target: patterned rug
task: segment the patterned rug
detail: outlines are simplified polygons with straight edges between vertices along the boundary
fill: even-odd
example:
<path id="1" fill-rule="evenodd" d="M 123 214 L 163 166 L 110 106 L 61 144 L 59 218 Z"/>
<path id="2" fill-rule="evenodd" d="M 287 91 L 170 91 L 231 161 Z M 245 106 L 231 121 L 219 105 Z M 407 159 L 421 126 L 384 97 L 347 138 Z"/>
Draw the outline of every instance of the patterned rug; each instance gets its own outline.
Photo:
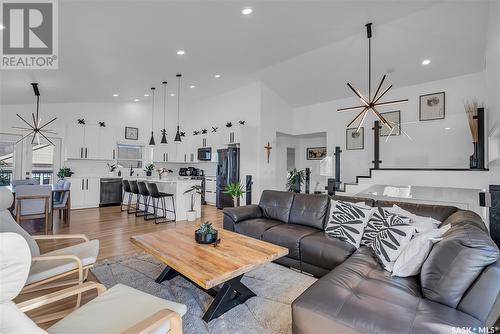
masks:
<path id="1" fill-rule="evenodd" d="M 317 280 L 314 278 L 273 263 L 269 263 L 244 275 L 242 282 L 254 292 L 257 296 L 250 299 L 207 324 L 201 318 L 213 299 L 213 298 L 182 277 L 178 276 L 169 281 L 158 284 L 154 281 L 164 268 L 163 264 L 150 255 L 143 253 L 137 255 L 106 260 L 99 263 L 92 271 L 102 284 L 109 288 L 118 283 L 130 286 L 153 295 L 187 305 L 187 312 L 183 319 L 184 334 L 213 333 L 253 333 L 257 334 L 268 333 L 291 333 L 291 303 L 308 287 Z"/>

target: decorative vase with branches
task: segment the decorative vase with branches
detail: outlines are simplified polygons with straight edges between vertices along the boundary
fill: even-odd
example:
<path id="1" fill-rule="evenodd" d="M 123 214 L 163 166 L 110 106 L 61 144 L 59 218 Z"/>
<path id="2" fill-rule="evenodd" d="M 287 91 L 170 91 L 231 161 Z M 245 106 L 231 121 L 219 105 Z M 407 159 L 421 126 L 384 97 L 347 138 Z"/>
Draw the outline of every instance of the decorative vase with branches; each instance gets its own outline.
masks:
<path id="1" fill-rule="evenodd" d="M 301 189 L 301 186 L 304 182 L 305 177 L 305 173 L 304 170 L 298 170 L 294 168 L 294 169 L 288 172 L 288 174 L 286 186 L 287 191 L 293 192 L 300 193 Z"/>
<path id="2" fill-rule="evenodd" d="M 470 168 L 477 168 L 478 166 L 478 122 L 477 118 L 478 102 L 474 100 L 470 101 L 466 101 L 464 105 L 467 118 L 472 139 L 474 149 L 473 153 L 470 157 Z"/>
<path id="3" fill-rule="evenodd" d="M 236 207 L 240 205 L 240 199 L 243 195 L 245 192 L 242 185 L 238 183 L 230 183 L 226 186 L 225 193 L 233 197 L 234 205 Z"/>

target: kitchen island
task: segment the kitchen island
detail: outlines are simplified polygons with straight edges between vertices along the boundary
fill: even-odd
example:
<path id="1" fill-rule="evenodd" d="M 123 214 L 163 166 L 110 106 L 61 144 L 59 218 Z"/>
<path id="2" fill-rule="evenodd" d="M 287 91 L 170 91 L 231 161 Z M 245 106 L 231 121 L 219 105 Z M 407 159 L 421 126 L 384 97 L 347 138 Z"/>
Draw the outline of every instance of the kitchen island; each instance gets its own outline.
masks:
<path id="1" fill-rule="evenodd" d="M 160 192 L 169 193 L 174 195 L 175 208 L 177 221 L 183 220 L 187 220 L 187 211 L 190 210 L 191 198 L 191 193 L 183 193 L 195 185 L 201 185 L 202 180 L 194 180 L 186 178 L 175 177 L 155 178 L 127 177 L 126 180 L 132 180 L 143 181 L 147 183 L 155 183 L 157 186 Z M 195 196 L 194 209 L 197 213 L 197 218 L 201 217 L 201 199 L 199 195 Z M 166 206 L 168 210 L 173 210 L 172 204 L 170 200 L 166 198 Z M 173 219 L 173 214 L 167 211 L 167 219 Z M 124 205 L 126 205 L 128 200 L 128 194 L 123 198 Z M 131 202 L 135 204 L 136 199 L 134 195 Z M 152 214 L 153 212 L 152 205 L 149 210 Z M 161 211 L 157 214 L 162 215 Z M 143 208 L 141 204 L 141 209 Z"/>

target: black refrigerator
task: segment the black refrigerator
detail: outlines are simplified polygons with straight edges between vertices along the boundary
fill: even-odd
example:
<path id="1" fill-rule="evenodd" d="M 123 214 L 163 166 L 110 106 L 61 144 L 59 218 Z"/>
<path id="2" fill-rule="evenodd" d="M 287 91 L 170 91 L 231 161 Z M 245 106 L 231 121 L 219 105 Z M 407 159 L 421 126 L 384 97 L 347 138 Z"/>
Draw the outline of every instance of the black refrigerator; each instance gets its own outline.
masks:
<path id="1" fill-rule="evenodd" d="M 240 157 L 240 150 L 236 147 L 229 147 L 231 148 L 217 150 L 218 157 L 216 183 L 216 205 L 218 209 L 222 209 L 225 207 L 233 207 L 233 198 L 224 192 L 227 184 L 232 183 L 239 183 Z"/>

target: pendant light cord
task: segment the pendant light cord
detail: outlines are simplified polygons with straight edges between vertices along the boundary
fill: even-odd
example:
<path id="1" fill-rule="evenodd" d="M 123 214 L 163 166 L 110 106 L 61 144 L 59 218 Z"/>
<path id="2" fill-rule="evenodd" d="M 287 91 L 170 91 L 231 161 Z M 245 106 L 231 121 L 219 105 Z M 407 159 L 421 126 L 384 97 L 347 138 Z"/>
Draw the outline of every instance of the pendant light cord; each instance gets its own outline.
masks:
<path id="1" fill-rule="evenodd" d="M 154 123 L 154 90 L 156 89 L 152 88 L 151 87 L 152 95 L 152 122 L 151 131 L 153 131 Z"/>
<path id="2" fill-rule="evenodd" d="M 178 104 L 178 126 L 177 124 L 178 128 L 180 124 L 180 94 L 181 78 L 181 74 L 178 74 L 178 92 L 177 96 Z"/>
<path id="3" fill-rule="evenodd" d="M 166 128 L 166 106 L 167 90 L 166 88 L 167 82 L 165 82 L 167 81 L 163 82 L 164 86 L 164 131 Z"/>

